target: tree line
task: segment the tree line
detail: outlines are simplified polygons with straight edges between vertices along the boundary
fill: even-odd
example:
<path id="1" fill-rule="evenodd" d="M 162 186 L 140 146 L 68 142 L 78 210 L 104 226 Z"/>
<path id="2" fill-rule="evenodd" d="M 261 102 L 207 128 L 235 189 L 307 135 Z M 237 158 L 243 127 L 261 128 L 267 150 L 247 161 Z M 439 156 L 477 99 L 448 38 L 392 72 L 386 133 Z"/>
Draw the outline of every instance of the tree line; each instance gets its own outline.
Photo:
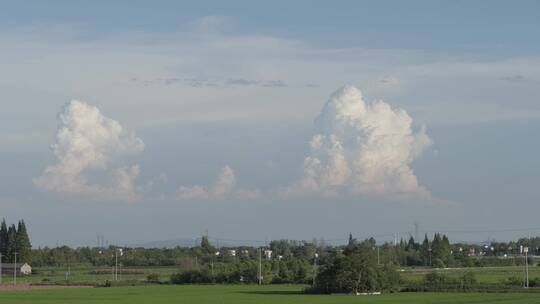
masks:
<path id="1" fill-rule="evenodd" d="M 379 262 L 403 266 L 419 266 L 439 268 L 445 267 L 500 266 L 522 265 L 524 261 L 521 251 L 524 247 L 529 247 L 529 255 L 539 255 L 540 238 L 526 238 L 510 242 L 492 242 L 488 245 L 452 243 L 446 235 L 437 233 L 431 239 L 426 234 L 421 242 L 417 241 L 412 237 L 398 242 L 377 243 L 373 238 L 368 239 L 376 250 Z M 124 266 L 178 266 L 185 268 L 201 267 L 210 263 L 218 265 L 257 259 L 259 247 L 247 246 L 224 246 L 216 247 L 210 243 L 207 237 L 202 237 L 200 245 L 192 247 L 158 248 L 123 248 L 123 255 L 120 260 Z M 120 247 L 113 246 L 103 247 L 85 247 L 73 248 L 66 246 L 52 248 L 48 247 L 36 248 L 29 253 L 25 249 L 31 246 L 27 236 L 22 236 L 17 238 L 17 234 L 26 235 L 26 228 L 21 220 L 20 228 L 4 226 L 0 227 L 0 234 L 9 237 L 0 237 L 3 241 L 1 247 L 4 260 L 10 262 L 14 248 L 21 252 L 24 259 L 34 266 L 60 266 L 68 263 L 92 266 L 110 266 L 114 261 L 114 251 Z M 311 272 L 313 257 L 317 254 L 321 260 L 326 256 L 346 249 L 348 245 L 335 246 L 318 240 L 309 241 L 283 240 L 270 241 L 267 246 L 261 246 L 263 251 L 268 250 L 273 253 L 270 259 L 263 258 L 264 262 L 272 262 L 280 274 L 279 278 L 285 281 L 297 281 L 303 272 Z M 13 246 L 15 239 L 26 245 Z M 235 256 L 231 255 L 232 250 L 236 251 Z"/>
<path id="2" fill-rule="evenodd" d="M 342 282 L 355 282 L 350 277 L 336 276 L 342 270 L 360 265 L 371 265 L 358 273 L 348 273 L 347 275 L 360 276 L 360 281 L 356 280 L 356 290 L 372 290 L 374 285 L 378 288 L 391 288 L 393 280 L 392 267 L 417 266 L 439 268 L 448 267 L 495 266 L 521 265 L 525 262 L 521 252 L 524 247 L 529 247 L 529 255 L 537 255 L 540 245 L 540 238 L 525 238 L 509 242 L 492 242 L 487 245 L 452 243 L 445 234 L 435 233 L 431 238 L 426 234 L 421 242 L 411 237 L 394 242 L 377 243 L 373 237 L 359 242 L 350 234 L 347 244 L 339 246 L 332 245 L 320 240 L 304 241 L 288 240 L 273 240 L 265 246 L 225 246 L 217 247 L 204 235 L 197 246 L 168 248 L 123 248 L 119 261 L 121 267 L 158 266 L 174 266 L 181 270 L 180 274 L 175 278 L 175 282 L 237 282 L 254 283 L 259 281 L 259 259 L 261 255 L 261 274 L 263 283 L 318 283 L 320 288 L 325 280 L 339 282 L 341 287 L 330 286 L 320 290 L 338 290 L 348 285 Z M 0 252 L 4 263 L 13 261 L 17 252 L 17 262 L 28 262 L 34 267 L 66 267 L 70 265 L 97 267 L 112 267 L 115 262 L 115 256 L 120 246 L 71 248 L 67 246 L 32 248 L 24 220 L 8 226 L 4 219 L 0 225 Z M 365 282 L 371 272 L 376 278 L 376 282 Z"/>

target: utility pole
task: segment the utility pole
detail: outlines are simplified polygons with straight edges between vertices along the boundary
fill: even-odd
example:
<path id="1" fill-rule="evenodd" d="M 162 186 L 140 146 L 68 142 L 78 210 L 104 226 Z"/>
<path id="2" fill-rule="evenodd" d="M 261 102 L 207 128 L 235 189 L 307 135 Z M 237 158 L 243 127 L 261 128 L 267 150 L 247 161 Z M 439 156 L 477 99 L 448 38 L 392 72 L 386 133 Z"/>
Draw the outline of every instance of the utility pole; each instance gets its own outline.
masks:
<path id="1" fill-rule="evenodd" d="M 19 253 L 15 252 L 14 253 L 14 285 L 16 285 L 17 273 L 17 254 Z"/>
<path id="2" fill-rule="evenodd" d="M 316 281 L 317 269 L 317 261 L 318 255 L 316 252 L 314 255 L 313 273 L 313 277 L 312 286 L 315 286 Z"/>
<path id="3" fill-rule="evenodd" d="M 528 247 L 524 247 L 525 259 L 525 271 L 526 275 L 525 282 L 525 288 L 529 288 L 529 279 L 528 262 Z"/>
<path id="4" fill-rule="evenodd" d="M 380 248 L 378 245 L 377 247 L 377 264 L 380 265 L 380 254 L 379 250 L 380 252 Z"/>
<path id="5" fill-rule="evenodd" d="M 115 248 L 115 281 L 119 280 L 118 279 L 118 250 L 119 249 Z"/>
<path id="6" fill-rule="evenodd" d="M 258 284 L 261 285 L 262 285 L 262 251 L 260 247 L 259 249 L 259 259 L 258 276 Z"/>
<path id="7" fill-rule="evenodd" d="M 69 279 L 70 274 L 70 270 L 69 255 L 67 258 L 67 268 L 66 277 L 66 281 L 70 280 Z"/>

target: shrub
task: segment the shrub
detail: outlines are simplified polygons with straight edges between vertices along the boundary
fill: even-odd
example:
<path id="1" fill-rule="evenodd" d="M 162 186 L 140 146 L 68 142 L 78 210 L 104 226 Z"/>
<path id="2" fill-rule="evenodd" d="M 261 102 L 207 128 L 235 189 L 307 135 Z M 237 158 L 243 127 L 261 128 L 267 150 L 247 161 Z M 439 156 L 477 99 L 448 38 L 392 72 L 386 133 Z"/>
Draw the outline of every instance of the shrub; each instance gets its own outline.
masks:
<path id="1" fill-rule="evenodd" d="M 188 270 L 183 272 L 171 275 L 170 282 L 173 284 L 196 284 L 213 283 L 213 278 L 208 271 L 194 270 Z"/>
<path id="2" fill-rule="evenodd" d="M 437 268 L 442 268 L 446 267 L 445 264 L 442 259 L 438 258 L 436 258 L 433 262 L 433 266 Z"/>
<path id="3" fill-rule="evenodd" d="M 523 279 L 519 277 L 513 276 L 514 277 L 510 277 L 503 280 L 502 282 L 504 285 L 515 286 L 522 286 L 523 284 Z"/>
<path id="4" fill-rule="evenodd" d="M 440 274 L 436 272 L 432 272 L 425 275 L 424 280 L 425 285 L 428 286 L 435 288 L 441 287 L 449 282 L 449 278 L 446 276 L 442 274 Z"/>
<path id="5" fill-rule="evenodd" d="M 477 284 L 477 282 L 475 274 L 472 272 L 467 272 L 460 276 L 459 279 L 463 285 L 464 286 L 471 286 L 475 284 Z"/>
<path id="6" fill-rule="evenodd" d="M 274 276 L 271 281 L 270 283 L 273 284 L 289 284 L 293 283 L 293 281 L 286 278 L 283 278 L 279 276 Z"/>
<path id="7" fill-rule="evenodd" d="M 537 278 L 529 279 L 529 286 L 532 287 L 540 287 L 540 277 L 535 277 Z"/>
<path id="8" fill-rule="evenodd" d="M 151 273 L 149 274 L 148 274 L 146 278 L 148 282 L 159 282 L 160 275 L 157 273 Z"/>

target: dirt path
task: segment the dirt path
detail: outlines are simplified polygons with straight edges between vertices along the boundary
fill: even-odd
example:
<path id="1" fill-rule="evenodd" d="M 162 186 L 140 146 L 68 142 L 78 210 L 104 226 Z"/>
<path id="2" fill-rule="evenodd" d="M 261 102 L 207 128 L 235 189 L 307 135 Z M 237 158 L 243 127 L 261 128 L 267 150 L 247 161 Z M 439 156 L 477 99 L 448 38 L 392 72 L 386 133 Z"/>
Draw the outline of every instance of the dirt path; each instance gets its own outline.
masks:
<path id="1" fill-rule="evenodd" d="M 5 291 L 27 291 L 36 290 L 55 289 L 78 288 L 93 288 L 93 286 L 83 285 L 41 285 L 19 284 L 15 285 L 7 284 L 2 284 L 4 285 L 0 285 L 0 292 Z"/>

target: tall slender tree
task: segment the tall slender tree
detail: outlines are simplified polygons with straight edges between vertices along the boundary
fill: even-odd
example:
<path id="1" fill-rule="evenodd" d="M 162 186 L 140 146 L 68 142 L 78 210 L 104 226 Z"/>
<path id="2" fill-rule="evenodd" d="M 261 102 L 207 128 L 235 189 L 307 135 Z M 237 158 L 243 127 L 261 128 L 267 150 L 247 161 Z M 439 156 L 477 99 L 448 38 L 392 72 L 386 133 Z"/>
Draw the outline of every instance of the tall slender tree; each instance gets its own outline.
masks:
<path id="1" fill-rule="evenodd" d="M 8 233 L 8 229 L 6 224 L 5 219 L 3 219 L 0 225 L 0 253 L 4 256 L 8 255 L 7 254 L 7 247 Z"/>
<path id="2" fill-rule="evenodd" d="M 216 248 L 211 245 L 209 241 L 208 236 L 203 236 L 201 240 L 201 248 L 204 254 L 210 256 L 214 254 L 215 254 Z"/>
<path id="3" fill-rule="evenodd" d="M 24 220 L 19 220 L 16 233 L 16 246 L 20 262 L 30 262 L 31 256 L 31 245 Z"/>
<path id="4" fill-rule="evenodd" d="M 14 255 L 17 249 L 16 244 L 16 229 L 15 225 L 12 225 L 8 227 L 7 239 L 6 260 L 9 262 L 14 262 Z"/>
<path id="5" fill-rule="evenodd" d="M 413 236 L 410 236 L 410 237 L 407 244 L 406 249 L 408 251 L 417 250 L 417 244 L 416 244 L 414 239 Z"/>
<path id="6" fill-rule="evenodd" d="M 350 255 L 351 254 L 357 250 L 358 246 L 357 240 L 354 238 L 353 237 L 351 233 L 350 232 L 348 243 L 343 253 L 346 255 Z"/>
<path id="7" fill-rule="evenodd" d="M 427 234 L 425 234 L 425 236 L 424 240 L 421 245 L 420 248 L 421 257 L 425 266 L 431 266 L 431 245 L 428 238 Z"/>

